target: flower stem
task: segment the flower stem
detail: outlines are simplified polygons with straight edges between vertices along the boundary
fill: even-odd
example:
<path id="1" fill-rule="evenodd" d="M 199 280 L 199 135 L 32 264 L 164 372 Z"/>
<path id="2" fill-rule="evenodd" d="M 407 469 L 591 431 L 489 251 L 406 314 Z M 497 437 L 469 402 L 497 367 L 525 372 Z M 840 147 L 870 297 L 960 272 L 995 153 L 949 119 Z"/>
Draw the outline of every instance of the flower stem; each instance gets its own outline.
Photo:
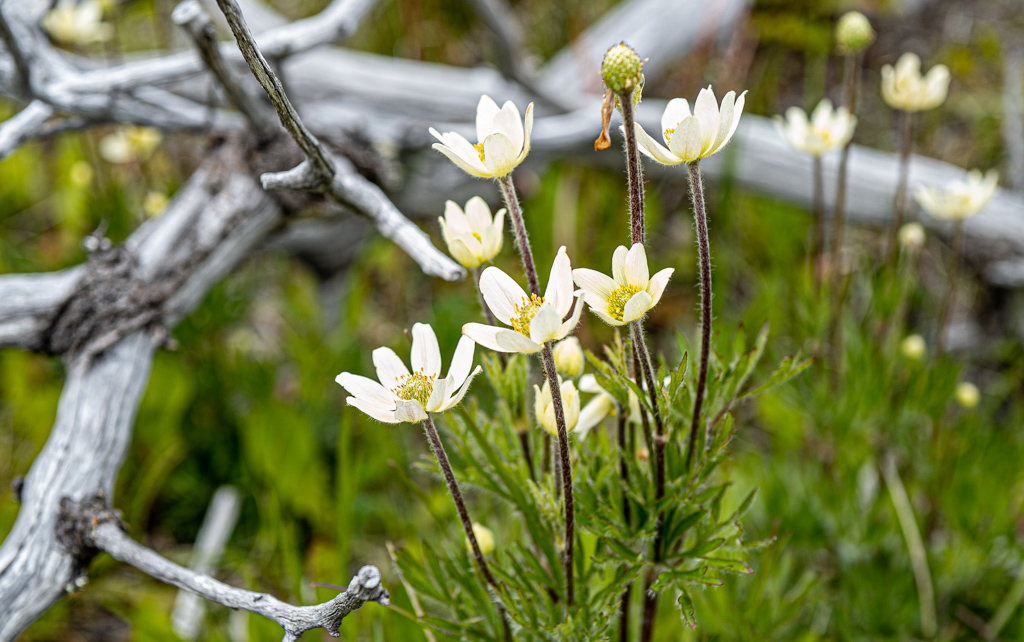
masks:
<path id="1" fill-rule="evenodd" d="M 836 199 L 833 212 L 832 243 L 832 293 L 831 318 L 829 332 L 830 358 L 830 382 L 833 391 L 837 392 L 842 368 L 843 341 L 842 334 L 842 310 L 845 298 L 845 291 L 842 266 L 842 255 L 845 227 L 845 217 L 847 197 L 849 159 L 852 140 L 842 149 L 836 191 Z M 860 83 L 862 54 L 845 55 L 843 78 L 845 88 L 844 105 L 851 115 L 855 114 Z"/>
<path id="2" fill-rule="evenodd" d="M 950 288 L 944 300 L 938 329 L 937 342 L 937 353 L 940 355 L 945 353 L 947 345 L 947 337 L 960 279 L 962 268 L 964 236 L 963 221 L 954 221 L 953 234 L 953 265 L 951 269 L 951 277 Z"/>
<path id="3" fill-rule="evenodd" d="M 510 174 L 498 178 L 509 213 L 515 235 L 517 248 L 520 254 L 530 290 L 533 295 L 540 296 L 539 280 L 523 218 L 521 206 Z"/>
<path id="4" fill-rule="evenodd" d="M 621 494 L 623 517 L 626 524 L 631 526 L 631 509 L 627 490 L 629 475 L 627 460 L 627 409 L 620 404 L 616 404 L 617 416 L 617 441 L 620 452 L 620 476 L 622 480 L 622 490 Z M 629 583 L 621 595 L 620 603 L 619 642 L 628 642 L 630 626 L 630 602 L 632 583 Z"/>
<path id="5" fill-rule="evenodd" d="M 707 381 L 712 325 L 711 263 L 706 210 L 699 160 L 688 164 L 695 219 L 697 228 L 701 289 L 701 354 L 693 416 L 688 447 L 686 464 L 688 468 L 693 458 L 703 405 Z"/>
<path id="6" fill-rule="evenodd" d="M 528 433 L 524 432 L 519 433 L 519 437 L 524 456 L 527 464 L 531 480 L 536 480 L 536 477 Z"/>
<path id="7" fill-rule="evenodd" d="M 898 232 L 904 221 L 908 198 L 909 169 L 914 137 L 914 114 L 910 112 L 902 112 L 902 126 L 900 146 L 900 168 L 894 214 L 890 228 L 886 248 L 886 264 L 890 264 L 895 256 L 898 245 Z"/>
<path id="8" fill-rule="evenodd" d="M 645 233 L 644 188 L 641 162 L 636 141 L 634 107 L 631 92 L 618 94 L 623 125 L 626 150 L 630 210 L 630 220 L 631 240 L 633 244 L 644 243 Z"/>
<path id="9" fill-rule="evenodd" d="M 899 476 L 893 456 L 887 456 L 882 465 L 881 469 L 900 523 L 911 560 L 911 564 L 919 596 L 921 631 L 925 638 L 933 638 L 937 631 L 937 620 L 934 590 L 928 565 L 925 547 L 914 515 L 912 506 L 904 486 Z"/>
<path id="10" fill-rule="evenodd" d="M 566 606 L 572 607 L 574 602 L 573 550 L 574 546 L 574 499 L 572 483 L 572 473 L 569 455 L 568 437 L 561 394 L 550 342 L 545 344 L 542 353 L 542 362 L 545 376 L 551 391 L 558 435 L 559 455 L 565 511 L 565 543 L 564 566 L 566 585 Z"/>
<path id="11" fill-rule="evenodd" d="M 813 160 L 813 196 L 814 236 L 811 246 L 811 265 L 816 293 L 820 293 L 824 271 L 823 258 L 824 260 L 826 234 L 825 215 L 824 172 L 821 156 L 815 156 Z"/>
<path id="12" fill-rule="evenodd" d="M 428 415 L 423 424 L 432 450 L 439 464 L 463 525 L 465 533 L 480 571 L 490 588 L 502 622 L 505 640 L 512 640 L 511 631 L 507 620 L 505 607 L 497 598 L 498 584 L 490 569 L 477 541 L 465 503 L 444 448 L 432 419 Z"/>

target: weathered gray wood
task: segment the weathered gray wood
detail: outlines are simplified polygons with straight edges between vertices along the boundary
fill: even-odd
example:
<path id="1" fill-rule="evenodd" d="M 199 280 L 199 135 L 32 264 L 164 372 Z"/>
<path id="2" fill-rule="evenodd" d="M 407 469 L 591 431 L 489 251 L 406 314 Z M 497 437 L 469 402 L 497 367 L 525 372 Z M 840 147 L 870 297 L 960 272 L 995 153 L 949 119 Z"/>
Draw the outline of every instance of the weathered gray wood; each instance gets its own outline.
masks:
<path id="1" fill-rule="evenodd" d="M 84 268 L 80 266 L 59 272 L 42 274 L 13 274 L 0 276 L 0 347 L 13 346 L 37 350 L 42 346 L 43 335 L 80 280 Z"/>

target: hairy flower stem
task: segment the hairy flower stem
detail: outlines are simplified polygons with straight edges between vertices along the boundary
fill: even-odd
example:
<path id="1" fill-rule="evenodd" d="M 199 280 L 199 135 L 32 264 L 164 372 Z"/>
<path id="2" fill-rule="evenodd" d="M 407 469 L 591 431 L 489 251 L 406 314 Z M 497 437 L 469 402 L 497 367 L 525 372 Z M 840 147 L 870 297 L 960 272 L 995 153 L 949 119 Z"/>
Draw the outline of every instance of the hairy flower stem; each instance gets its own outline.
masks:
<path id="1" fill-rule="evenodd" d="M 824 177 L 823 164 L 820 155 L 813 158 L 813 197 L 814 235 L 811 245 L 811 267 L 813 274 L 815 292 L 820 293 L 824 272 L 824 263 L 826 233 L 825 210 Z"/>
<path id="2" fill-rule="evenodd" d="M 699 160 L 688 164 L 688 166 L 697 230 L 701 288 L 701 354 L 692 422 L 688 447 L 686 464 L 689 468 L 693 458 L 700 422 L 707 382 L 712 324 L 711 260 L 708 233 L 706 209 Z"/>
<path id="3" fill-rule="evenodd" d="M 574 499 L 572 483 L 572 473 L 569 455 L 568 437 L 560 388 L 550 342 L 545 344 L 542 353 L 542 365 L 551 392 L 558 434 L 559 456 L 565 512 L 565 541 L 564 570 L 566 582 L 566 606 L 572 607 L 574 602 L 573 552 L 574 544 Z"/>
<path id="4" fill-rule="evenodd" d="M 519 438 L 528 469 L 531 480 L 536 481 L 536 477 L 528 433 L 524 432 L 519 433 Z"/>
<path id="5" fill-rule="evenodd" d="M 541 296 L 537 272 L 523 218 L 521 206 L 510 174 L 498 179 L 510 217 L 515 235 L 516 244 L 521 257 L 531 294 Z"/>
<path id="6" fill-rule="evenodd" d="M 465 533 L 480 571 L 491 590 L 492 596 L 498 609 L 503 628 L 505 641 L 511 641 L 512 637 L 504 605 L 497 600 L 498 584 L 490 570 L 486 560 L 479 546 L 463 497 L 444 448 L 432 419 L 428 415 L 423 424 L 432 450 L 439 464 L 463 525 Z"/>
<path id="7" fill-rule="evenodd" d="M 632 91 L 618 94 L 623 125 L 626 150 L 630 210 L 630 220 L 631 240 L 633 244 L 645 242 L 645 231 L 644 190 L 641 161 L 636 141 L 634 109 Z"/>
<path id="8" fill-rule="evenodd" d="M 832 291 L 831 318 L 829 331 L 830 361 L 830 384 L 834 392 L 838 390 L 842 365 L 842 310 L 845 297 L 845 288 L 843 283 L 842 252 L 844 239 L 850 150 L 852 145 L 852 140 L 842 149 L 836 191 L 836 199 L 833 212 L 832 243 Z M 844 56 L 843 80 L 845 87 L 844 104 L 850 114 L 855 115 L 861 74 L 862 55 L 858 53 Z"/>
<path id="9" fill-rule="evenodd" d="M 908 200 L 909 169 L 914 137 L 914 114 L 910 112 L 902 112 L 902 127 L 900 145 L 900 168 L 894 214 L 889 231 L 886 247 L 886 265 L 890 264 L 896 255 L 898 246 L 898 232 L 904 221 Z"/>
<path id="10" fill-rule="evenodd" d="M 620 475 L 623 481 L 621 494 L 623 517 L 626 524 L 631 526 L 631 510 L 627 491 L 629 476 L 627 460 L 627 409 L 620 404 L 616 404 L 617 418 L 617 435 L 620 454 Z M 630 602 L 632 585 L 630 582 L 626 587 L 621 596 L 620 603 L 619 642 L 629 642 L 630 620 Z"/>
<path id="11" fill-rule="evenodd" d="M 955 221 L 953 229 L 953 264 L 951 270 L 950 288 L 945 297 L 939 322 L 937 338 L 937 352 L 940 356 L 946 352 L 947 344 L 947 337 L 954 307 L 962 269 L 964 236 L 963 221 Z"/>

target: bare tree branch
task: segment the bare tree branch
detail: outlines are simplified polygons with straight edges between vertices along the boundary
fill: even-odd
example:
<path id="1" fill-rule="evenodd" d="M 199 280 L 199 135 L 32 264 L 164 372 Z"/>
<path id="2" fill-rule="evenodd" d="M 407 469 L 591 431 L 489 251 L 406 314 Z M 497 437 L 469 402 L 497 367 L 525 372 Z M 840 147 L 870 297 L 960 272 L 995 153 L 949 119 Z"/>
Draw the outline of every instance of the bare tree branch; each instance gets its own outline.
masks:
<path id="1" fill-rule="evenodd" d="M 42 132 L 50 118 L 54 115 L 55 111 L 52 107 L 41 101 L 34 100 L 15 116 L 0 124 L 0 160 L 7 157 L 25 142 Z"/>
<path id="2" fill-rule="evenodd" d="M 13 274 L 0 276 L 0 347 L 13 346 L 36 350 L 43 349 L 46 332 L 82 278 L 84 268 L 79 266 L 65 271 L 46 274 Z"/>

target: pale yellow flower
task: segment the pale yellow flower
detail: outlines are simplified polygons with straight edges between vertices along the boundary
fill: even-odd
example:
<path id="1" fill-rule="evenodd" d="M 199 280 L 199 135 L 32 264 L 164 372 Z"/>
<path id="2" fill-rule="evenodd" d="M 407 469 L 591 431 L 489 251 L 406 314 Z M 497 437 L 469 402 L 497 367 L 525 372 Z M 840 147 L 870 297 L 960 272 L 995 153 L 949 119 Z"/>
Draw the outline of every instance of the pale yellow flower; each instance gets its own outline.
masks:
<path id="1" fill-rule="evenodd" d="M 827 152 L 844 148 L 852 139 L 858 120 L 844 107 L 834 109 L 830 100 L 824 99 L 818 105 L 809 119 L 805 111 L 797 106 L 787 109 L 785 122 L 781 117 L 776 117 L 776 122 L 780 130 L 790 144 L 799 151 L 818 157 Z"/>
<path id="2" fill-rule="evenodd" d="M 164 192 L 152 190 L 148 192 L 144 200 L 143 209 L 147 216 L 153 217 L 162 213 L 166 208 L 169 202 L 168 196 Z"/>
<path id="3" fill-rule="evenodd" d="M 946 99 L 951 76 L 948 68 L 944 65 L 936 65 L 924 76 L 921 72 L 921 60 L 915 53 L 907 52 L 899 59 L 895 66 L 885 65 L 882 69 L 882 96 L 890 107 L 908 112 L 915 112 L 933 109 L 942 104 Z"/>
<path id="4" fill-rule="evenodd" d="M 483 95 L 478 103 L 476 119 L 477 144 L 472 144 L 462 135 L 456 132 L 440 133 L 432 127 L 428 131 L 441 142 L 433 144 L 433 148 L 444 154 L 461 169 L 474 176 L 488 178 L 499 178 L 509 175 L 529 154 L 533 120 L 533 102 L 528 105 L 525 117 L 525 125 L 515 104 L 508 100 L 500 109 L 489 96 Z"/>
<path id="5" fill-rule="evenodd" d="M 673 165 L 693 162 L 712 155 L 724 148 L 737 129 L 745 102 L 745 92 L 737 98 L 734 91 L 728 92 L 719 106 L 711 86 L 700 91 L 691 114 L 688 102 L 684 99 L 676 98 L 669 101 L 663 114 L 661 122 L 663 138 L 667 147 L 656 141 L 637 122 L 635 126 L 638 146 L 643 153 L 662 164 Z"/>
<path id="6" fill-rule="evenodd" d="M 411 372 L 392 349 L 385 347 L 377 348 L 372 354 L 379 382 L 362 376 L 343 371 L 335 380 L 352 395 L 345 402 L 373 418 L 386 423 L 417 422 L 427 419 L 428 413 L 445 411 L 460 403 L 474 377 L 482 370 L 479 365 L 471 373 L 475 344 L 464 336 L 457 345 L 446 379 L 440 377 L 442 362 L 436 335 L 430 325 L 417 323 L 412 328 Z"/>
<path id="7" fill-rule="evenodd" d="M 558 434 L 554 404 L 549 384 L 546 380 L 542 388 L 535 385 L 535 414 L 539 425 L 556 438 Z M 567 431 L 572 431 L 576 426 L 580 416 L 580 395 L 572 380 L 567 380 L 559 384 L 562 399 L 563 413 Z"/>
<path id="8" fill-rule="evenodd" d="M 488 528 L 474 521 L 471 526 L 481 552 L 485 556 L 491 554 L 495 548 L 495 538 L 493 532 Z M 472 546 L 467 536 L 466 541 L 467 547 L 472 555 Z"/>
<path id="9" fill-rule="evenodd" d="M 926 344 L 924 338 L 918 334 L 912 334 L 903 339 L 900 345 L 900 350 L 904 357 L 913 361 L 919 361 L 926 355 Z"/>
<path id="10" fill-rule="evenodd" d="M 981 170 L 972 170 L 967 174 L 966 179 L 953 181 L 944 188 L 922 185 L 916 187 L 914 193 L 915 199 L 928 214 L 936 218 L 955 221 L 973 217 L 981 213 L 997 192 L 999 176 L 997 170 L 991 170 L 982 176 Z"/>
<path id="11" fill-rule="evenodd" d="M 575 329 L 582 311 L 582 291 L 574 292 L 570 260 L 563 245 L 559 250 L 553 263 L 544 297 L 529 295 L 509 276 L 497 267 L 491 266 L 484 270 L 479 281 L 480 292 L 495 318 L 512 329 L 478 323 L 468 323 L 463 326 L 463 334 L 482 346 L 500 352 L 533 354 L 541 351 L 545 343 L 563 339 Z"/>
<path id="12" fill-rule="evenodd" d="M 585 364 L 585 356 L 581 345 L 578 339 L 572 335 L 553 345 L 553 356 L 557 373 L 562 376 L 573 379 L 582 375 Z"/>
<path id="13" fill-rule="evenodd" d="M 464 212 L 455 202 L 448 200 L 446 204 L 444 217 L 439 218 L 442 234 L 452 257 L 467 269 L 472 269 L 490 261 L 499 253 L 502 247 L 505 209 L 499 209 L 492 219 L 489 207 L 481 197 L 477 196 L 467 201 Z"/>
<path id="14" fill-rule="evenodd" d="M 969 382 L 962 382 L 957 385 L 955 393 L 956 401 L 964 408 L 969 410 L 974 408 L 979 404 L 981 395 L 979 389 L 973 384 Z"/>
<path id="15" fill-rule="evenodd" d="M 577 269 L 573 271 L 573 280 L 584 291 L 584 297 L 591 310 L 609 325 L 618 326 L 640 319 L 658 303 L 675 268 L 666 268 L 651 277 L 649 273 L 646 251 L 643 244 L 636 243 L 628 251 L 625 246 L 620 246 L 615 250 L 612 260 L 612 277 L 592 269 Z"/>
<path id="16" fill-rule="evenodd" d="M 58 43 L 84 45 L 110 40 L 114 33 L 112 24 L 103 22 L 103 6 L 96 0 L 85 0 L 77 3 L 73 0 L 62 0 L 41 19 L 41 26 Z"/>
<path id="17" fill-rule="evenodd" d="M 898 240 L 901 246 L 909 250 L 918 250 L 924 246 L 926 239 L 926 233 L 924 228 L 920 223 L 914 222 L 903 224 L 898 232 Z"/>
<path id="18" fill-rule="evenodd" d="M 87 187 L 93 180 L 95 174 L 91 164 L 86 161 L 78 161 L 72 165 L 70 172 L 70 178 L 72 183 L 78 187 Z"/>
<path id="19" fill-rule="evenodd" d="M 99 153 L 106 161 L 116 164 L 120 164 L 145 160 L 151 156 L 162 141 L 162 134 L 158 129 L 128 125 L 120 127 L 103 138 L 99 145 Z"/>

